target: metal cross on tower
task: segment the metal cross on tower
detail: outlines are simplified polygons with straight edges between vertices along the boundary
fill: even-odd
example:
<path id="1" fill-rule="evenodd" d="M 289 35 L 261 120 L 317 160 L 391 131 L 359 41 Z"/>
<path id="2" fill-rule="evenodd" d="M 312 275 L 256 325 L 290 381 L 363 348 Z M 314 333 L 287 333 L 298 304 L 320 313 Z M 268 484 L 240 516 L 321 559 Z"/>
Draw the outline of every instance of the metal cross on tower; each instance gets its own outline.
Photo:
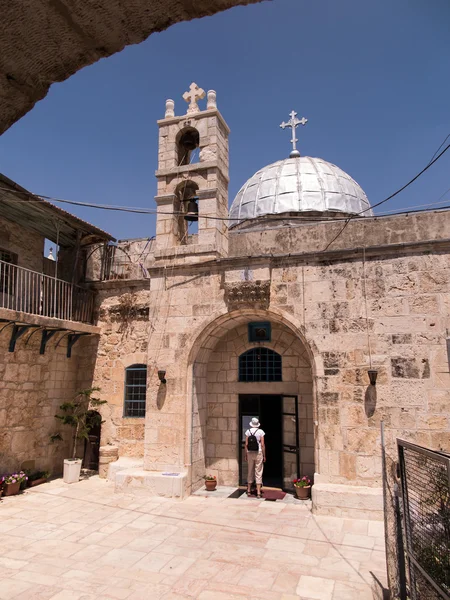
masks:
<path id="1" fill-rule="evenodd" d="M 187 113 L 194 113 L 199 111 L 199 108 L 197 104 L 197 101 L 205 97 L 205 91 L 197 86 L 194 82 L 190 84 L 189 91 L 183 94 L 183 99 L 190 104 Z"/>
<path id="2" fill-rule="evenodd" d="M 303 117 L 300 119 L 296 119 L 297 113 L 293 110 L 290 114 L 291 119 L 287 122 L 282 121 L 280 127 L 284 129 L 288 127 L 292 129 L 292 137 L 291 141 L 293 148 L 290 154 L 290 158 L 300 157 L 300 152 L 297 150 L 296 143 L 298 140 L 296 137 L 296 129 L 298 125 L 306 125 L 307 119 Z"/>

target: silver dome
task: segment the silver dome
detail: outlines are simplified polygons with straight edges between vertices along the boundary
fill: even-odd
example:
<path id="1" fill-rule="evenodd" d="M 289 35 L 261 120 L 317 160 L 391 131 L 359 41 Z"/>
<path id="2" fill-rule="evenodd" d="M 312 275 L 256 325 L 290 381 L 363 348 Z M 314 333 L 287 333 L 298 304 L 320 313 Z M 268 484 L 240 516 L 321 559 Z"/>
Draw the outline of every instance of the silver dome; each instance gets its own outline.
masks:
<path id="1" fill-rule="evenodd" d="M 322 159 L 302 156 L 298 158 L 290 158 L 276 162 L 261 169 L 242 186 L 232 204 L 229 213 L 231 227 L 243 221 L 263 216 L 296 212 L 336 212 L 348 214 L 356 214 L 367 209 L 363 216 L 372 216 L 369 202 L 362 188 L 346 173 L 336 166 Z"/>

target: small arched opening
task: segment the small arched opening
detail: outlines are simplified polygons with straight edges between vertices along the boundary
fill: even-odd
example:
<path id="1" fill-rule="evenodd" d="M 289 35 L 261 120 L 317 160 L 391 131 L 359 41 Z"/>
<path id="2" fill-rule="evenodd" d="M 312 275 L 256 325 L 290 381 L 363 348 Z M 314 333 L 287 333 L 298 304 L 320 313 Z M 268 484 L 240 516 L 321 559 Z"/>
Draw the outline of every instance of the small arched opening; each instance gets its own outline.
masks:
<path id="1" fill-rule="evenodd" d="M 199 150 L 200 138 L 199 133 L 194 127 L 186 127 L 177 134 L 177 145 L 178 161 L 177 159 L 178 166 L 188 165 L 199 161 Z"/>
<path id="2" fill-rule="evenodd" d="M 192 204 L 193 202 L 198 214 L 198 201 L 194 200 L 198 195 L 198 186 L 193 180 L 186 180 L 177 185 L 176 192 L 175 191 L 178 201 L 178 212 L 180 213 L 178 219 L 178 227 L 180 244 L 184 244 L 195 243 L 195 239 L 190 236 L 195 236 L 198 232 L 198 221 L 194 221 L 186 220 L 185 217 L 188 212 L 192 210 Z"/>

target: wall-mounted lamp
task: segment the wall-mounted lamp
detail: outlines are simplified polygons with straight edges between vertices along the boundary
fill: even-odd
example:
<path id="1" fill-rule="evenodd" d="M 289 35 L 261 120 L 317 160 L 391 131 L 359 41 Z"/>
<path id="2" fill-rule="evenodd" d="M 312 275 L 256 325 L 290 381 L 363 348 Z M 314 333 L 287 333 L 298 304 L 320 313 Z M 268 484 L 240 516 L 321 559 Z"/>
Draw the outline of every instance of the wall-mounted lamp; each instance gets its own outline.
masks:
<path id="1" fill-rule="evenodd" d="M 376 385 L 376 383 L 378 372 L 376 369 L 369 369 L 368 371 L 369 381 L 370 379 L 370 384 L 374 386 Z"/>
<path id="2" fill-rule="evenodd" d="M 166 384 L 166 377 L 165 379 L 166 371 L 164 370 L 158 370 L 158 377 L 161 383 Z"/>

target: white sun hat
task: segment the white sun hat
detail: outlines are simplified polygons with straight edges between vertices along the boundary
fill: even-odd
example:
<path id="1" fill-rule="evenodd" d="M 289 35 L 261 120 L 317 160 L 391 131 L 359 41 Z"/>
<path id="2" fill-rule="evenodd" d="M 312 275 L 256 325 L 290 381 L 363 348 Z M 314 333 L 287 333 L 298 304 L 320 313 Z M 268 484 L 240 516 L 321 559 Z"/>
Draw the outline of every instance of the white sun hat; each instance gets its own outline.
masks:
<path id="1" fill-rule="evenodd" d="M 260 423 L 259 421 L 255 416 L 250 422 L 249 424 L 250 428 L 260 427 Z"/>

